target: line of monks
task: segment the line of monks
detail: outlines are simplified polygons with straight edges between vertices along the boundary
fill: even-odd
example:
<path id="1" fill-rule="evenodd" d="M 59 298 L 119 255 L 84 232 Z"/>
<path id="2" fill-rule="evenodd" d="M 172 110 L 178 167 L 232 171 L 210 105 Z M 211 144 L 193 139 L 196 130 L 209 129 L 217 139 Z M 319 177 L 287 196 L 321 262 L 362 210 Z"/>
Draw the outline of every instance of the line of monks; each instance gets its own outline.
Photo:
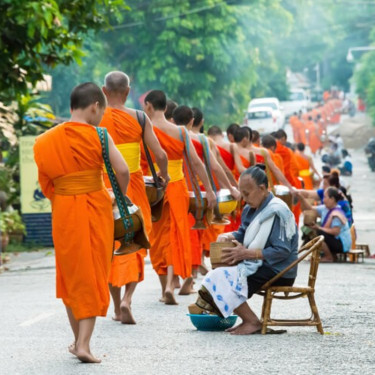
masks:
<path id="1" fill-rule="evenodd" d="M 327 99 L 326 102 L 319 105 L 307 113 L 296 113 L 290 117 L 289 121 L 293 131 L 294 140 L 296 144 L 301 143 L 309 146 L 312 153 L 314 155 L 323 148 L 324 143 L 327 139 L 327 124 L 336 124 L 340 122 L 342 101 L 339 99 Z"/>
<path id="2" fill-rule="evenodd" d="M 298 147 L 294 152 L 288 145 L 286 133 L 282 130 L 263 137 L 260 145 L 259 134 L 246 127 L 231 123 L 225 136 L 219 127 L 212 126 L 205 137 L 201 132 L 204 122 L 203 114 L 199 109 L 180 106 L 167 99 L 164 92 L 157 90 L 150 91 L 144 98 L 145 123 L 143 127 L 138 121 L 137 111 L 125 106 L 130 89 L 129 77 L 125 74 L 117 71 L 107 74 L 102 90 L 90 83 L 79 85 L 71 95 L 71 120 L 56 127 L 38 137 L 34 149 L 40 184 L 45 195 L 52 201 L 53 215 L 53 235 L 56 253 L 57 297 L 63 299 L 75 339 L 68 350 L 84 362 L 100 362 L 90 352 L 89 344 L 96 317 L 106 315 L 109 303 L 108 285 L 114 304 L 114 320 L 126 324 L 136 324 L 131 308 L 133 294 L 138 283 L 144 279 L 144 260 L 148 249 L 153 268 L 159 277 L 161 288 L 161 302 L 170 305 L 178 304 L 174 293 L 182 278 L 179 295 L 186 295 L 193 292 L 193 279 L 199 271 L 203 274 L 208 271 L 204 264 L 204 255 L 220 233 L 236 230 L 240 224 L 241 203 L 231 216 L 229 225 L 219 225 L 205 220 L 206 229 L 192 229 L 196 220 L 193 212 L 189 212 L 190 192 L 195 177 L 205 195 L 208 210 L 217 206 L 217 192 L 225 188 L 233 199 L 241 202 L 237 182 L 240 175 L 246 168 L 258 163 L 264 163 L 272 187 L 281 183 L 294 195 L 294 188 L 313 189 L 313 173 L 320 177 L 310 157 L 304 154 L 304 143 L 311 142 L 312 124 L 306 140 L 306 132 L 296 132 L 302 120 L 297 117 L 291 120 Z M 127 195 L 141 210 L 145 227 L 151 246 L 128 255 L 111 257 L 114 244 L 113 229 L 112 203 L 106 191 L 111 185 L 107 175 L 102 180 L 103 168 L 102 149 L 94 126 L 106 128 L 109 134 L 109 156 L 122 193 Z M 162 214 L 158 221 L 152 222 L 151 210 L 145 189 L 144 175 L 150 175 L 150 167 L 144 155 L 144 143 L 150 149 L 153 162 L 165 188 Z M 329 121 L 332 103 L 328 104 L 306 115 L 317 120 Z M 298 223 L 301 210 L 297 203 L 292 209 Z"/>

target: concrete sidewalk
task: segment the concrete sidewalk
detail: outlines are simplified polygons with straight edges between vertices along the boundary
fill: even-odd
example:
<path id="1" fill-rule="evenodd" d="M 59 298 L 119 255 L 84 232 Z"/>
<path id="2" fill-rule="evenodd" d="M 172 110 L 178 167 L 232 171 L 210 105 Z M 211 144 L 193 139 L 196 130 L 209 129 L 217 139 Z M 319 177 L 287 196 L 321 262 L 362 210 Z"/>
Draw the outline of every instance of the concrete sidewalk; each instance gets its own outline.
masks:
<path id="1" fill-rule="evenodd" d="M 4 271 L 15 272 L 31 270 L 50 269 L 54 268 L 55 266 L 54 249 L 46 249 L 35 251 L 29 251 L 10 253 L 5 253 L 9 257 L 9 261 L 3 265 Z"/>

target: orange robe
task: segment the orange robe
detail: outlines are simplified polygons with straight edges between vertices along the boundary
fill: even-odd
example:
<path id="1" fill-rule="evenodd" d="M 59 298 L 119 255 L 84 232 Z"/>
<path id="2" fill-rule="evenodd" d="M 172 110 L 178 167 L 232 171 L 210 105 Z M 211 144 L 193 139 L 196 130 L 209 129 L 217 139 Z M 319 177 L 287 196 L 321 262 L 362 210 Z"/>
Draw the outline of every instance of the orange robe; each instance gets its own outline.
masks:
<path id="1" fill-rule="evenodd" d="M 141 209 L 144 221 L 146 233 L 150 235 L 152 226 L 151 221 L 151 210 L 146 193 L 142 170 L 138 161 L 140 157 L 140 150 L 137 150 L 137 144 L 140 145 L 142 138 L 142 129 L 139 123 L 130 115 L 124 111 L 108 107 L 107 106 L 100 126 L 106 127 L 114 142 L 122 154 L 129 167 L 130 173 L 130 181 L 128 186 L 127 195 L 132 201 L 136 205 Z M 113 257 L 111 270 L 109 278 L 109 283 L 113 286 L 119 287 L 134 282 L 141 282 L 144 278 L 144 258 L 147 254 L 146 249 L 142 249 L 129 255 L 117 256 Z M 107 187 L 111 188 L 110 181 L 105 173 L 105 182 Z M 130 147 L 135 147 L 134 151 L 129 153 Z"/>
<path id="2" fill-rule="evenodd" d="M 300 189 L 302 185 L 298 179 L 299 175 L 299 171 L 295 155 L 292 150 L 287 147 L 282 145 L 278 140 L 277 142 L 277 147 L 275 151 L 278 154 L 282 157 L 284 166 L 284 174 L 289 183 L 293 186 Z M 299 218 L 301 211 L 300 204 L 298 201 L 298 204 L 294 206 L 292 210 L 297 224 L 297 226 L 299 222 Z"/>
<path id="3" fill-rule="evenodd" d="M 295 143 L 299 143 L 302 141 L 300 136 L 299 123 L 298 123 L 299 121 L 297 116 L 291 116 L 289 120 L 289 122 L 292 128 L 294 140 Z"/>
<path id="4" fill-rule="evenodd" d="M 306 146 L 306 131 L 304 123 L 298 118 L 297 119 L 295 122 L 295 125 L 299 135 L 298 134 L 299 142 L 305 144 Z"/>
<path id="5" fill-rule="evenodd" d="M 299 176 L 303 179 L 304 183 L 304 189 L 311 190 L 313 190 L 313 182 L 310 170 L 310 164 L 308 159 L 302 156 L 297 153 L 295 153 L 295 155 L 299 171 Z"/>
<path id="6" fill-rule="evenodd" d="M 272 159 L 275 164 L 280 170 L 283 174 L 285 174 L 284 167 L 284 165 L 282 157 L 280 155 L 273 152 L 269 148 L 269 153 Z M 278 180 L 277 179 L 274 175 L 272 171 L 271 172 L 271 173 L 273 185 L 279 184 Z"/>
<path id="7" fill-rule="evenodd" d="M 182 141 L 170 136 L 159 129 L 155 126 L 154 131 L 162 147 L 168 155 L 168 171 L 171 179 L 166 189 L 164 199 L 162 215 L 160 220 L 152 224 L 151 246 L 150 255 L 153 266 L 158 275 L 167 275 L 167 266 L 173 266 L 174 270 L 174 274 L 186 278 L 191 276 L 191 272 L 192 258 L 189 232 L 190 228 L 188 216 L 189 200 L 188 190 L 182 170 L 182 162 L 185 146 Z M 183 127 L 182 131 L 186 131 Z"/>
<path id="8" fill-rule="evenodd" d="M 196 232 L 198 230 L 191 229 L 192 245 L 193 257 L 193 265 L 201 265 L 201 257 L 202 251 L 209 251 L 211 242 L 216 242 L 217 238 L 220 234 L 224 233 L 225 227 L 224 225 L 220 225 L 210 224 L 207 228 L 203 230 L 199 230 L 199 234 L 193 233 L 192 232 Z M 196 151 L 200 159 L 204 163 L 203 151 L 203 147 L 199 140 L 192 139 L 193 144 Z M 213 177 L 216 189 L 218 191 L 221 189 L 214 175 Z M 198 258 L 199 253 L 200 259 L 199 263 L 195 263 Z M 197 246 L 197 239 L 199 239 L 199 246 Z"/>
<path id="9" fill-rule="evenodd" d="M 240 155 L 240 157 L 242 164 L 245 168 L 249 168 L 250 166 L 250 161 L 246 158 L 244 156 Z M 240 172 L 238 170 L 236 166 L 234 166 L 234 168 L 233 173 L 236 180 L 238 181 L 240 176 Z"/>
<path id="10" fill-rule="evenodd" d="M 277 146 L 275 152 L 277 154 L 282 158 L 284 167 L 284 174 L 289 183 L 293 186 L 298 187 L 299 185 L 298 180 L 295 178 L 298 177 L 298 173 L 299 173 L 297 164 L 293 151 L 288 148 L 289 147 L 283 146 L 278 140 L 277 142 Z"/>
<path id="11" fill-rule="evenodd" d="M 235 162 L 232 154 L 224 148 L 217 145 L 218 146 L 216 146 L 219 151 L 221 156 L 228 168 L 232 171 L 233 171 L 235 164 Z"/>
<path id="12" fill-rule="evenodd" d="M 74 316 L 77 320 L 98 316 L 106 316 L 109 303 L 108 276 L 111 262 L 114 225 L 112 210 L 112 203 L 103 183 L 102 170 L 103 159 L 101 145 L 95 127 L 80 123 L 67 122 L 59 125 L 38 137 L 34 147 L 35 160 L 39 171 L 39 182 L 44 195 L 51 200 L 53 212 L 52 219 L 52 234 L 55 248 L 56 264 L 56 284 L 57 298 L 62 298 L 65 305 L 71 308 Z"/>
<path id="13" fill-rule="evenodd" d="M 317 127 L 313 121 L 309 121 L 306 123 L 306 127 L 309 132 L 308 139 L 308 143 L 312 153 L 315 154 L 322 146 L 322 145 Z"/>
<path id="14" fill-rule="evenodd" d="M 226 225 L 224 228 L 224 232 L 228 232 L 237 231 L 241 223 L 242 205 L 238 204 L 236 211 L 230 215 L 229 220 L 230 220 L 230 224 Z M 240 158 L 242 163 L 245 168 L 249 168 L 250 166 L 250 161 L 246 158 L 240 154 Z M 234 176 L 237 181 L 239 180 L 240 174 L 236 166 L 234 166 L 234 168 L 233 172 Z"/>

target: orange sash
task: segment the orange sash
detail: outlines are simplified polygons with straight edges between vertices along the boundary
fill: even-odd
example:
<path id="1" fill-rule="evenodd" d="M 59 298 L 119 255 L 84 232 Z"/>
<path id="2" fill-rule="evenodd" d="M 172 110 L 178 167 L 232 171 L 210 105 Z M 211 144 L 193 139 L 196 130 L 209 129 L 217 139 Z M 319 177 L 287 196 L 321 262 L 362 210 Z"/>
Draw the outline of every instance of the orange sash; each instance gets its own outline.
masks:
<path id="1" fill-rule="evenodd" d="M 85 170 L 72 173 L 59 177 L 53 180 L 54 188 L 54 193 L 59 195 L 63 195 L 67 196 L 85 194 L 102 190 L 104 186 L 102 171 L 94 169 L 95 170 Z"/>

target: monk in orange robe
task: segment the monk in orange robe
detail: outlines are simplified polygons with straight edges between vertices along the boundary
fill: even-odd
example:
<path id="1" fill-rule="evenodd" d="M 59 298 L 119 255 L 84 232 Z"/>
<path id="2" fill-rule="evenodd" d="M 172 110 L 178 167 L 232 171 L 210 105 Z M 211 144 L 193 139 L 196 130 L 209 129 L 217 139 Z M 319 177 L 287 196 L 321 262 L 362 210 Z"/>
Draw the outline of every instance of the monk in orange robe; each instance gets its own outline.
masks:
<path id="1" fill-rule="evenodd" d="M 146 95 L 144 109 L 153 122 L 155 132 L 163 149 L 167 152 L 168 160 L 168 170 L 170 177 L 170 181 L 165 192 L 163 209 L 161 219 L 153 223 L 150 255 L 153 266 L 159 277 L 162 288 L 162 297 L 161 301 L 167 304 L 177 304 L 174 295 L 174 276 L 181 276 L 185 281 L 179 294 L 189 294 L 192 287 L 192 258 L 190 238 L 190 228 L 188 216 L 189 202 L 189 195 L 183 171 L 183 163 L 184 151 L 188 153 L 193 167 L 205 188 L 209 208 L 213 208 L 216 203 L 216 197 L 209 183 L 208 177 L 203 164 L 197 155 L 190 139 L 187 131 L 184 127 L 180 127 L 166 120 L 164 114 L 166 107 L 166 97 L 163 91 L 153 90 Z M 185 149 L 186 141 L 189 145 L 189 149 Z"/>
<path id="2" fill-rule="evenodd" d="M 295 156 L 297 161 L 297 163 L 299 170 L 299 176 L 303 178 L 305 186 L 304 189 L 309 190 L 314 190 L 313 181 L 314 173 L 321 181 L 322 177 L 321 176 L 315 167 L 314 163 L 312 158 L 304 153 L 305 149 L 305 145 L 303 143 L 299 143 L 295 152 Z"/>
<path id="3" fill-rule="evenodd" d="M 281 172 L 281 173 L 285 174 L 284 165 L 283 160 L 281 156 L 275 152 L 277 146 L 276 139 L 271 135 L 264 135 L 262 138 L 262 146 L 268 150 L 272 159 Z M 272 180 L 272 184 L 275 185 L 279 184 L 279 183 L 275 175 L 271 171 Z"/>
<path id="4" fill-rule="evenodd" d="M 289 118 L 289 122 L 292 128 L 294 141 L 296 143 L 298 143 L 302 141 L 299 127 L 299 120 L 296 113 L 294 113 L 294 115 Z"/>
<path id="5" fill-rule="evenodd" d="M 106 96 L 108 104 L 100 126 L 106 127 L 116 146 L 129 166 L 130 174 L 130 181 L 127 194 L 134 204 L 141 208 L 146 232 L 150 236 L 152 227 L 151 218 L 151 210 L 147 196 L 140 163 L 141 151 L 141 142 L 143 138 L 155 157 L 158 166 L 161 172 L 161 176 L 166 183 L 169 179 L 167 169 L 167 157 L 160 145 L 153 131 L 151 122 L 147 117 L 143 130 L 137 119 L 137 115 L 135 110 L 124 106 L 130 90 L 129 79 L 125 73 L 115 71 L 107 74 L 105 78 L 105 85 L 102 89 Z M 144 280 L 144 258 L 147 254 L 147 249 L 142 249 L 129 255 L 117 256 L 113 258 L 109 280 L 110 290 L 114 304 L 114 320 L 126 324 L 136 324 L 131 309 L 132 297 L 138 283 Z M 121 300 L 121 286 L 125 286 L 125 293 Z M 106 174 L 106 187 L 111 188 L 110 182 Z"/>
<path id="6" fill-rule="evenodd" d="M 317 127 L 315 123 L 312 119 L 312 116 L 309 116 L 306 124 L 306 128 L 308 131 L 308 143 L 310 148 L 313 155 L 322 147 L 322 145 Z"/>
<path id="7" fill-rule="evenodd" d="M 255 156 L 255 162 L 258 163 L 265 164 L 267 169 L 272 172 L 279 182 L 280 183 L 286 186 L 292 191 L 292 185 L 275 164 L 270 155 L 269 151 L 262 147 L 254 147 L 250 141 L 251 137 L 251 129 L 247 127 L 243 127 L 237 130 L 235 134 L 235 139 L 239 149 L 240 155 L 244 157 L 250 157 L 248 156 L 251 151 Z"/>
<path id="8" fill-rule="evenodd" d="M 297 162 L 294 154 L 292 150 L 285 146 L 287 140 L 287 136 L 284 130 L 280 129 L 274 134 L 277 141 L 277 146 L 275 152 L 282 157 L 284 166 L 285 176 L 291 185 L 298 189 L 302 188 L 301 187 L 301 183 L 299 180 L 299 171 Z M 294 205 L 292 210 L 297 224 L 297 226 L 299 222 L 299 218 L 301 213 L 300 202 Z M 291 191 L 294 196 L 294 190 L 291 190 Z"/>
<path id="9" fill-rule="evenodd" d="M 204 162 L 204 149 L 199 136 L 204 123 L 203 114 L 198 108 L 194 108 L 193 110 L 186 106 L 178 106 L 173 113 L 173 119 L 176 124 L 183 125 L 188 129 L 193 144 L 198 155 L 202 162 Z M 208 151 L 209 157 L 209 164 L 208 168 L 211 169 L 211 172 L 207 170 L 207 164 L 206 166 L 207 174 L 211 173 L 214 180 L 212 188 L 218 192 L 221 188 L 230 190 L 229 191 L 236 201 L 240 199 L 240 193 L 235 186 L 232 186 L 225 172 L 216 158 L 216 155 L 211 151 L 210 142 L 207 138 L 206 140 L 209 147 Z M 206 229 L 201 232 L 200 238 L 202 246 L 197 247 L 193 246 L 193 253 L 199 250 L 203 250 L 209 253 L 210 243 L 216 242 L 218 235 L 224 232 L 225 225 L 218 225 L 212 224 Z M 197 268 L 202 263 L 196 264 L 193 263 L 193 267 Z M 192 229 L 191 231 L 193 232 L 196 230 Z"/>
<path id="10" fill-rule="evenodd" d="M 52 222 L 56 261 L 56 280 L 57 298 L 62 298 L 65 305 L 75 340 L 68 350 L 83 362 L 97 363 L 101 361 L 90 353 L 90 340 L 97 316 L 106 316 L 109 303 L 109 295 L 107 282 L 110 269 L 114 228 L 111 199 L 104 185 L 102 169 L 103 162 L 102 149 L 95 126 L 99 125 L 106 106 L 105 98 L 99 87 L 92 83 L 86 83 L 76 87 L 71 94 L 71 121 L 59 125 L 38 137 L 34 147 L 35 160 L 38 168 L 40 186 L 45 196 L 51 200 L 53 212 Z M 122 193 L 126 194 L 129 178 L 129 170 L 109 135 L 108 143 L 110 160 L 117 177 Z"/>
<path id="11" fill-rule="evenodd" d="M 213 126 L 209 128 L 207 133 L 209 138 L 213 140 L 223 160 L 233 175 L 236 168 L 238 173 L 242 173 L 245 169 L 241 161 L 237 146 L 235 143 L 226 142 L 223 134 L 221 129 L 217 126 Z M 232 124 L 229 128 L 234 129 L 236 124 Z"/>
<path id="12" fill-rule="evenodd" d="M 213 140 L 219 152 L 227 166 L 231 171 L 235 181 L 237 182 L 241 173 L 246 170 L 246 165 L 249 165 L 251 163 L 246 164 L 246 159 L 242 158 L 239 153 L 237 144 L 233 142 L 230 143 L 225 141 L 224 136 L 221 129 L 217 126 L 213 126 L 208 129 L 208 137 Z M 231 223 L 226 226 L 224 232 L 236 231 L 241 223 L 241 215 L 242 209 L 239 204 L 236 211 L 230 215 L 229 219 Z M 234 131 L 240 127 L 236 124 L 231 124 L 227 130 L 227 134 L 234 136 Z"/>

